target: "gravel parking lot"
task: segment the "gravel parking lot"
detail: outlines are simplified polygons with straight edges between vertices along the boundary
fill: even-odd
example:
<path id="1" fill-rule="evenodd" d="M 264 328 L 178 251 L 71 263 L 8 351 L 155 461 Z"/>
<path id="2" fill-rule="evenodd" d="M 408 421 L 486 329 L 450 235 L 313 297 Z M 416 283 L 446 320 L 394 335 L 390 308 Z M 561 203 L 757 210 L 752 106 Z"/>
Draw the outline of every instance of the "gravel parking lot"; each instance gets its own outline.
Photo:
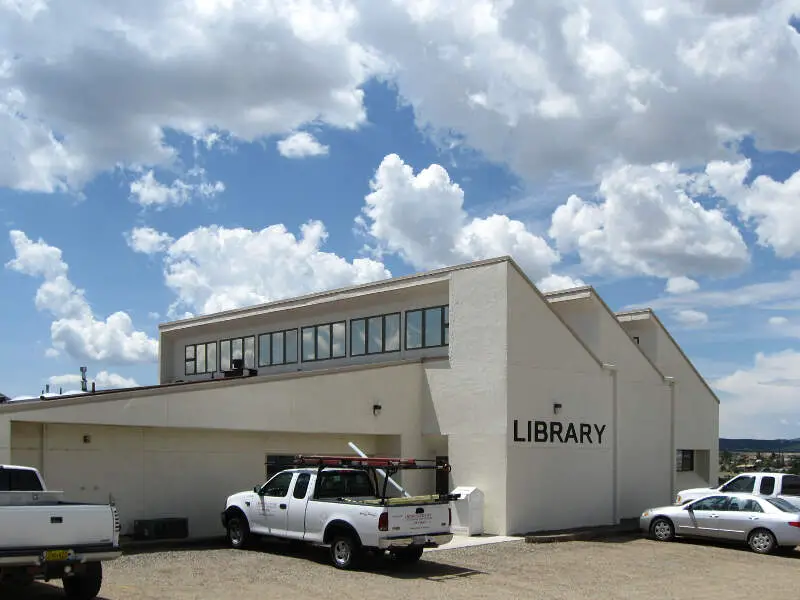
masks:
<path id="1" fill-rule="evenodd" d="M 427 553 L 417 565 L 405 568 L 387 559 L 368 559 L 359 572 L 341 572 L 328 565 L 325 550 L 305 547 L 296 548 L 280 543 L 266 543 L 259 550 L 239 551 L 213 547 L 143 552 L 126 556 L 106 566 L 102 597 L 111 600 L 217 600 L 251 598 L 348 598 L 393 599 L 406 597 L 475 599 L 480 598 L 594 599 L 685 599 L 726 600 L 751 598 L 758 582 L 769 582 L 769 596 L 776 598 L 795 598 L 800 577 L 800 551 L 786 555 L 760 556 L 740 548 L 688 542 L 665 544 L 635 537 L 616 540 L 535 545 L 513 542 Z M 40 600 L 62 598 L 59 585 L 36 584 L 23 595 L 0 591 L 3 600 Z"/>

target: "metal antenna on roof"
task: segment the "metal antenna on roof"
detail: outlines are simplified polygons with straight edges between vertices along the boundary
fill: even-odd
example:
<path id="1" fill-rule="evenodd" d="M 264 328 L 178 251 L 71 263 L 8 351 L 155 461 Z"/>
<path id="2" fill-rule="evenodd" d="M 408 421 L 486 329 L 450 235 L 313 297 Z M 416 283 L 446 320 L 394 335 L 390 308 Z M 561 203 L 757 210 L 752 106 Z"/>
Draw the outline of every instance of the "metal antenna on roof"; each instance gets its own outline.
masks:
<path id="1" fill-rule="evenodd" d="M 87 368 L 86 366 L 82 366 L 80 367 L 81 377 L 81 390 L 84 392 L 88 391 L 87 390 L 87 380 L 86 376 Z"/>

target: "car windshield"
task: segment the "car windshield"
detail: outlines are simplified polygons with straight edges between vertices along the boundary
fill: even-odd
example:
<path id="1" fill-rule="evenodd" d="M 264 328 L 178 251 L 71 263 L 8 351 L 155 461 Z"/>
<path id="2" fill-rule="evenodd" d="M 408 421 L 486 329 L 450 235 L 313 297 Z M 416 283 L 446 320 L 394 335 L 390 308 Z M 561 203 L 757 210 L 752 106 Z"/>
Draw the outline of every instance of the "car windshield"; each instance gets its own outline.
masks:
<path id="1" fill-rule="evenodd" d="M 800 513 L 800 507 L 796 506 L 784 499 L 780 498 L 766 498 L 766 501 L 778 508 L 782 511 L 789 513 Z"/>

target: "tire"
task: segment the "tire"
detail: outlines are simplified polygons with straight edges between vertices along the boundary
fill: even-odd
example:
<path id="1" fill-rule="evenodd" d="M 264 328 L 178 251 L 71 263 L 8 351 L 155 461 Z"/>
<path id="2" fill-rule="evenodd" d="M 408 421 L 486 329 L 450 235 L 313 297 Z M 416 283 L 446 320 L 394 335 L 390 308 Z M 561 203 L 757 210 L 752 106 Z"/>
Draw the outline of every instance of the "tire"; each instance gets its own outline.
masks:
<path id="1" fill-rule="evenodd" d="M 102 566 L 100 562 L 90 562 L 85 564 L 85 568 L 83 571 L 62 579 L 65 596 L 68 600 L 92 600 L 97 597 L 102 586 Z"/>
<path id="2" fill-rule="evenodd" d="M 330 556 L 332 563 L 336 568 L 346 570 L 354 568 L 357 564 L 361 556 L 361 548 L 359 543 L 350 534 L 336 534 L 331 541 L 330 548 Z"/>
<path id="3" fill-rule="evenodd" d="M 234 513 L 227 519 L 227 538 L 231 547 L 235 549 L 243 549 L 248 547 L 251 542 L 251 535 L 248 520 L 242 513 Z"/>
<path id="4" fill-rule="evenodd" d="M 673 541 L 675 538 L 675 531 L 674 526 L 669 519 L 663 517 L 659 517 L 654 519 L 650 527 L 650 533 L 653 538 L 658 541 L 667 542 Z"/>
<path id="5" fill-rule="evenodd" d="M 757 529 L 750 533 L 748 537 L 748 544 L 752 551 L 761 554 L 769 554 L 774 552 L 777 548 L 777 542 L 773 533 L 766 529 Z"/>
<path id="6" fill-rule="evenodd" d="M 423 546 L 418 546 L 395 551 L 394 554 L 397 561 L 406 564 L 413 564 L 420 560 L 423 554 L 424 550 Z"/>

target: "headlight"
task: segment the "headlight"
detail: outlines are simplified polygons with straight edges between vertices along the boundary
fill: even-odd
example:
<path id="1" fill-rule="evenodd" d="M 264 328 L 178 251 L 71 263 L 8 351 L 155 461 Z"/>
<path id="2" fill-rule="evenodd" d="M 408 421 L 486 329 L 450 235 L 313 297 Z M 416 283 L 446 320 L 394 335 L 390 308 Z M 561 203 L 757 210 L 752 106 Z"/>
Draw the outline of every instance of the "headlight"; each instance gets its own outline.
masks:
<path id="1" fill-rule="evenodd" d="M 642 513 L 642 517 L 646 517 L 650 514 L 650 510 L 648 509 Z"/>

